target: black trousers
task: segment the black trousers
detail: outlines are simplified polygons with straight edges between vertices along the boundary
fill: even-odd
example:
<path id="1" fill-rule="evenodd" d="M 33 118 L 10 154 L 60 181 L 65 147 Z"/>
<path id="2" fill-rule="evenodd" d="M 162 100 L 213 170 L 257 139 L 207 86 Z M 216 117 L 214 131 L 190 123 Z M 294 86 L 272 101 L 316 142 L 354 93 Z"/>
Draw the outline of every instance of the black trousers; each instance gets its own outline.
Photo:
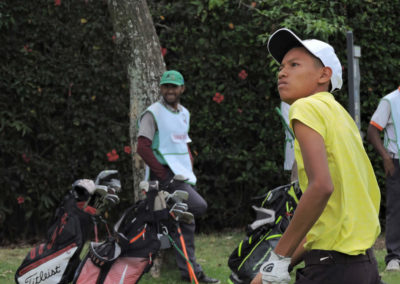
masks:
<path id="1" fill-rule="evenodd" d="M 373 253 L 372 249 L 368 249 L 366 255 L 352 256 L 333 251 L 314 250 L 307 252 L 304 259 L 305 263 L 305 267 L 296 271 L 296 280 L 295 284 L 379 284 L 381 282 L 378 270 L 377 262 Z"/>
<path id="2" fill-rule="evenodd" d="M 385 258 L 386 263 L 393 259 L 400 259 L 400 168 L 398 159 L 393 159 L 395 170 L 394 175 L 386 177 L 386 231 L 385 236 L 386 242 L 387 254 Z"/>

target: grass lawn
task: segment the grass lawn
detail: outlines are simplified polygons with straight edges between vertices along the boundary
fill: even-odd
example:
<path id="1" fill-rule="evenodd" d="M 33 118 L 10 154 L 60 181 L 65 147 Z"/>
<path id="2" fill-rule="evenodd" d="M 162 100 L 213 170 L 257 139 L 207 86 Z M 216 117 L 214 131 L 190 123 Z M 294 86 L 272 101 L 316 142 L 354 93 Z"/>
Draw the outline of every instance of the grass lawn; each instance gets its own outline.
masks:
<path id="1" fill-rule="evenodd" d="M 198 262 L 201 264 L 205 272 L 210 276 L 220 279 L 222 283 L 226 283 L 231 271 L 227 265 L 228 257 L 244 236 L 245 233 L 237 232 L 227 233 L 205 235 L 201 234 L 196 236 L 196 254 Z M 14 283 L 14 275 L 17 268 L 20 264 L 31 247 L 13 248 L 8 248 L 0 247 L 0 283 L 5 284 L 9 284 Z M 161 276 L 158 278 L 152 278 L 149 272 L 144 275 L 140 282 L 142 284 L 174 284 L 187 283 L 180 280 L 180 275 L 175 265 L 174 258 L 174 253 L 171 248 L 165 251 L 163 264 L 161 270 Z M 383 280 L 387 284 L 396 284 L 400 283 L 400 272 L 394 272 L 388 273 L 384 271 L 385 266 L 384 261 L 385 249 L 381 238 L 375 246 L 375 253 L 378 260 L 379 268 Z M 292 278 L 294 283 L 294 273 Z M 85 253 L 86 249 L 82 252 Z"/>

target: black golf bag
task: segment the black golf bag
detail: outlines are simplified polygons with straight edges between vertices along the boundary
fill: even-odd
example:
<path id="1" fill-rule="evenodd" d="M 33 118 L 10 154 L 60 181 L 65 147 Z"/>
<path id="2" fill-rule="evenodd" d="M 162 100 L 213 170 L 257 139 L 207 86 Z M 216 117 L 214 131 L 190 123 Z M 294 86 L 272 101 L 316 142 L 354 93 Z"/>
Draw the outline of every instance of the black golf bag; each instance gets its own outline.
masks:
<path id="1" fill-rule="evenodd" d="M 289 184 L 278 187 L 270 191 L 264 196 L 256 199 L 263 199 L 260 207 L 252 206 L 256 213 L 256 220 L 248 226 L 245 239 L 240 242 L 237 248 L 233 251 L 228 260 L 228 265 L 232 271 L 227 283 L 232 284 L 248 284 L 257 274 L 262 264 L 268 260 L 270 253 L 276 246 L 281 236 L 288 226 L 301 195 L 301 191 L 297 181 Z"/>
<path id="2" fill-rule="evenodd" d="M 73 274 L 80 261 L 79 255 L 88 237 L 89 230 L 92 228 L 91 223 L 91 219 L 96 210 L 92 207 L 87 207 L 83 210 L 84 201 L 77 202 L 72 192 L 69 192 L 65 197 L 61 205 L 57 210 L 52 224 L 48 230 L 45 242 L 31 249 L 20 266 L 17 270 L 15 276 L 16 283 L 68 283 L 72 280 Z"/>
<path id="3" fill-rule="evenodd" d="M 153 259 L 160 248 L 161 244 L 159 237 L 162 233 L 160 230 L 160 222 L 168 219 L 168 210 L 161 192 L 158 191 L 158 182 L 150 182 L 145 199 L 141 200 L 126 210 L 114 227 L 114 234 L 104 242 L 100 243 L 91 243 L 87 254 L 76 271 L 73 282 L 78 284 L 89 283 L 102 283 L 106 284 L 119 283 L 137 283 L 145 272 L 151 268 Z"/>

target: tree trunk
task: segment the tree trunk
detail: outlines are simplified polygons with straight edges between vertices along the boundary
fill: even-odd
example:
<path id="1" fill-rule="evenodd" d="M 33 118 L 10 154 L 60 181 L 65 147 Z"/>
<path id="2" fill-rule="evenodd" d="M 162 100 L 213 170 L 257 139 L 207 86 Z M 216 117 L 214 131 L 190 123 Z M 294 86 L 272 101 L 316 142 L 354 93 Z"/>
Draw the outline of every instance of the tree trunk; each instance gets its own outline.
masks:
<path id="1" fill-rule="evenodd" d="M 139 182 L 144 179 L 144 163 L 136 152 L 138 127 L 137 129 L 137 122 L 140 115 L 147 107 L 158 99 L 159 95 L 159 81 L 162 74 L 165 70 L 165 64 L 162 57 L 160 44 L 149 9 L 145 0 L 108 0 L 108 7 L 114 27 L 115 35 L 115 41 L 125 61 L 130 87 L 130 137 L 132 152 L 132 160 L 134 196 L 135 201 L 139 200 Z"/>

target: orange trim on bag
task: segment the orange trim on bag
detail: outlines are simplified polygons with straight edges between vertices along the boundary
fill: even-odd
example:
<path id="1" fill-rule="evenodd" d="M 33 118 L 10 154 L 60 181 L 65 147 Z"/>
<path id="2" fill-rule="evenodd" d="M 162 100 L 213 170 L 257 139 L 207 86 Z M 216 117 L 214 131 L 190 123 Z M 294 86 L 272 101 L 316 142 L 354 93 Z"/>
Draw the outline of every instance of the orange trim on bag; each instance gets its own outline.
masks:
<path id="1" fill-rule="evenodd" d="M 132 238 L 129 242 L 130 244 L 134 242 L 142 236 L 144 236 L 144 235 L 146 231 L 146 226 L 139 234 Z"/>
<path id="2" fill-rule="evenodd" d="M 378 130 L 382 131 L 383 129 L 384 128 L 380 126 L 380 125 L 373 121 L 370 121 L 370 124 L 377 128 Z"/>

